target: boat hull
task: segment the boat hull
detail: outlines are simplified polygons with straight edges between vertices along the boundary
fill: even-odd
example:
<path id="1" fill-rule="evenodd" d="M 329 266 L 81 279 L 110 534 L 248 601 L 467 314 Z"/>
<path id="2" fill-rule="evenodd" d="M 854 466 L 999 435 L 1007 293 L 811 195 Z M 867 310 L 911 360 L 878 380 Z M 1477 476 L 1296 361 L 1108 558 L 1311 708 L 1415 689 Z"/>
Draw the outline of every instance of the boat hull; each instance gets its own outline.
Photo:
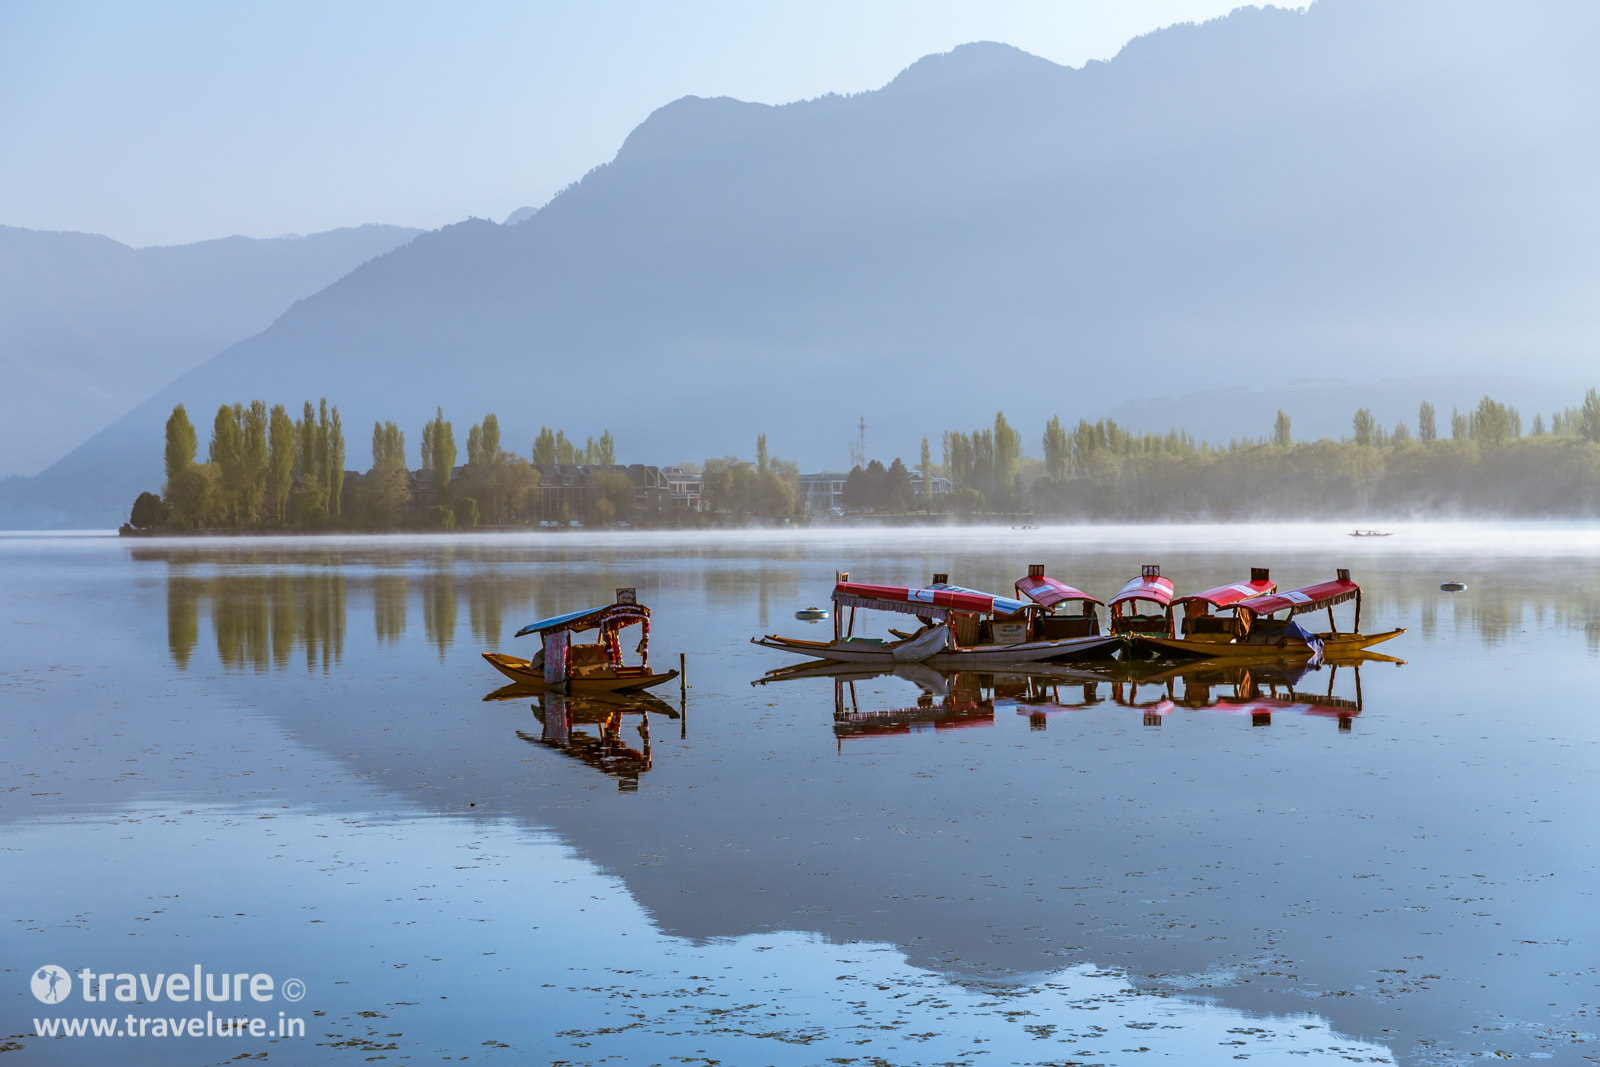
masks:
<path id="1" fill-rule="evenodd" d="M 562 684 L 568 692 L 584 692 L 625 691 L 647 689 L 678 677 L 678 671 L 672 670 L 657 674 L 631 674 L 616 676 L 604 671 L 584 676 L 571 677 Z M 528 660 L 497 653 L 482 653 L 485 660 L 498 671 L 515 682 L 540 691 L 551 687 L 545 681 L 542 670 L 533 669 Z"/>
<path id="2" fill-rule="evenodd" d="M 1208 659 L 1274 659 L 1293 656 L 1311 656 L 1312 648 L 1297 642 L 1283 645 L 1211 642 L 1137 635 L 1133 639 L 1134 647 L 1166 654 L 1174 653 Z M 1324 657 L 1359 651 L 1392 639 L 1406 632 L 1404 627 L 1389 631 L 1370 635 L 1343 633 L 1325 633 L 1316 635 L 1323 643 Z"/>
<path id="3" fill-rule="evenodd" d="M 965 668 L 1018 663 L 1033 663 L 1092 656 L 1121 646 L 1122 638 L 1114 636 L 1097 636 L 1053 641 L 981 646 L 936 652 L 915 661 L 936 668 Z M 895 645 L 869 645 L 863 642 L 820 642 L 783 638 L 776 635 L 751 640 L 757 645 L 833 662 L 870 664 L 888 667 L 904 661 L 895 657 Z"/>

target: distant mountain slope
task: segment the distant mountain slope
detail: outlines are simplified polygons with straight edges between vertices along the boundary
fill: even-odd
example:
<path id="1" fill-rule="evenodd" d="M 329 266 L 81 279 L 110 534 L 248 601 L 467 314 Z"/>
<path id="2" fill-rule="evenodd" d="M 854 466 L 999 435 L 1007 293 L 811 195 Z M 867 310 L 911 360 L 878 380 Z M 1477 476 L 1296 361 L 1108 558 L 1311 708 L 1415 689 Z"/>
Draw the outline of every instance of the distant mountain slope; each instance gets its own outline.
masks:
<path id="1" fill-rule="evenodd" d="M 203 420 L 219 402 L 255 396 L 289 402 L 323 394 L 342 405 L 354 465 L 365 464 L 365 425 L 393 417 L 413 434 L 438 404 L 459 428 L 495 409 L 507 445 L 525 451 L 541 423 L 584 436 L 610 426 L 626 461 L 666 461 L 750 449 L 757 431 L 805 465 L 839 465 L 857 417 L 866 414 L 873 454 L 913 456 L 921 435 L 985 423 L 1002 407 L 1032 445 L 1049 414 L 1095 416 L 1121 400 L 1299 380 L 1510 374 L 1560 380 L 1587 377 L 1600 339 L 1600 136 L 1600 5 L 1563 0 L 1321 0 L 1305 12 L 1244 8 L 1221 20 L 1166 29 L 1131 42 L 1113 61 L 1068 70 L 1001 44 L 973 44 L 915 63 L 881 91 L 774 106 L 688 97 L 657 110 L 626 139 L 617 156 L 515 227 L 474 220 L 424 235 L 295 306 L 269 329 L 196 368 L 12 496 L 11 522 L 111 522 L 160 477 L 160 422 L 179 399 Z M 1273 414 L 1239 403 L 1238 434 L 1266 434 Z"/>
<path id="2" fill-rule="evenodd" d="M 227 346 L 261 331 L 298 299 L 315 293 L 363 262 L 403 244 L 420 230 L 371 225 L 308 236 L 258 240 L 236 237 L 179 246 L 134 249 L 104 237 L 73 232 L 44 232 L 0 226 L 0 476 L 36 473 L 176 378 Z"/>

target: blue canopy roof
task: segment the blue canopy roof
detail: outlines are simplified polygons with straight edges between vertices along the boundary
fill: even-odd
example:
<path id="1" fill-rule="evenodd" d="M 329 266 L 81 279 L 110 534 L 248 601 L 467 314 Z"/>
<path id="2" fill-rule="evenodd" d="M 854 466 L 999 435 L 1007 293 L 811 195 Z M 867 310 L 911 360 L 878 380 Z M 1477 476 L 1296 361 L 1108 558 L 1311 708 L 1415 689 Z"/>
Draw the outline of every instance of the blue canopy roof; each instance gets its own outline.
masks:
<path id="1" fill-rule="evenodd" d="M 649 618 L 649 610 L 643 606 L 632 604 L 611 604 L 600 607 L 584 609 L 545 619 L 526 625 L 514 635 L 518 637 L 532 633 L 542 633 L 560 630 L 583 630 L 595 627 L 614 614 L 631 621 Z"/>

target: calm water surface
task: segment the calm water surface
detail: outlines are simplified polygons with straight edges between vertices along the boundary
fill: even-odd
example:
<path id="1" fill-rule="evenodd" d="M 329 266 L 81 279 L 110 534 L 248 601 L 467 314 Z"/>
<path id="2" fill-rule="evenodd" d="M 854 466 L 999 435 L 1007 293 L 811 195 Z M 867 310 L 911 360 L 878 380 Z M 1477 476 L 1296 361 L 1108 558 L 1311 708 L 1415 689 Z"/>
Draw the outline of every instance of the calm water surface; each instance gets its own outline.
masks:
<path id="1" fill-rule="evenodd" d="M 1 1063 L 287 1063 L 835 1064 L 1458 1063 L 1499 1056 L 1584 1064 L 1598 1059 L 1595 852 L 1600 532 L 1595 526 L 1401 526 L 1391 539 L 1355 541 L 1333 527 L 1257 527 L 665 536 L 160 541 L 18 536 L 0 538 L 6 640 L 0 650 Z M 1142 683 L 964 675 L 960 679 L 815 677 L 751 684 L 791 659 L 747 643 L 758 632 L 821 636 L 792 613 L 826 601 L 835 570 L 887 584 L 924 584 L 936 570 L 967 586 L 1005 592 L 1031 562 L 1104 598 L 1150 561 L 1192 592 L 1268 567 L 1285 587 L 1312 583 L 1347 565 L 1366 589 L 1362 629 L 1410 628 L 1382 650 L 1407 661 L 1269 677 L 1178 677 Z M 634 586 L 653 612 L 652 662 L 688 665 L 686 700 L 674 683 L 622 706 L 484 699 L 501 685 L 480 651 L 532 652 L 510 634 L 526 621 L 611 600 L 615 586 Z M 182 1003 L 144 989 L 118 1001 L 119 975 L 187 975 L 272 975 L 274 1000 Z M 204 1013 L 307 1021 L 303 1036 L 153 1036 Z M 124 1036 L 35 1036 L 40 1022 L 115 1019 Z M 61 1004 L 40 1003 L 30 980 L 49 964 L 75 977 Z M 108 976 L 105 1002 L 83 1001 L 83 970 Z"/>

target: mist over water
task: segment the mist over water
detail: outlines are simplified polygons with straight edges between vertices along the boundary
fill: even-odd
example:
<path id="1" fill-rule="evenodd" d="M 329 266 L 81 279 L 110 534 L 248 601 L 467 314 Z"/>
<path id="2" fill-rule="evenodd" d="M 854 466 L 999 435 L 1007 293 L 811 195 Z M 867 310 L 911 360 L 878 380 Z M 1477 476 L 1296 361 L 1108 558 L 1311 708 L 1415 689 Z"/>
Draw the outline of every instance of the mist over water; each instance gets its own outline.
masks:
<path id="1" fill-rule="evenodd" d="M 110 972 L 261 971 L 306 981 L 306 1040 L 121 1040 L 121 1062 L 210 1063 L 267 1050 L 270 1063 L 467 1055 L 506 1062 L 1065 1063 L 1303 1061 L 1456 1063 L 1499 1053 L 1578 1063 L 1594 1051 L 1592 766 L 1600 733 L 1582 700 L 1600 657 L 1600 529 L 1583 523 L 1396 525 L 1387 539 L 1356 539 L 1334 526 L 1198 526 L 234 540 L 0 539 L 7 590 L 0 844 L 18 878 L 4 880 L 5 1034 L 30 1035 L 41 1006 L 25 990 L 28 971 L 45 963 Z M 1409 629 L 1379 649 L 1407 662 L 1253 677 L 1184 675 L 1142 682 L 964 674 L 947 713 L 915 677 L 806 678 L 751 685 L 791 658 L 747 644 L 758 633 L 818 636 L 794 611 L 826 601 L 837 570 L 859 581 L 921 585 L 937 570 L 965 586 L 1006 593 L 1030 564 L 1105 599 L 1148 562 L 1192 593 L 1267 567 L 1283 587 L 1311 584 L 1346 566 L 1363 586 L 1363 630 Z M 549 698 L 483 700 L 502 683 L 477 653 L 531 651 L 509 635 L 529 620 L 608 601 L 627 585 L 652 609 L 651 663 L 687 667 L 687 700 L 672 683 L 615 711 L 572 698 L 570 737 L 551 738 Z M 22 1062 L 104 1063 L 106 1039 L 22 1038 Z M 171 1004 L 72 1004 L 72 1014 L 156 1015 Z"/>

